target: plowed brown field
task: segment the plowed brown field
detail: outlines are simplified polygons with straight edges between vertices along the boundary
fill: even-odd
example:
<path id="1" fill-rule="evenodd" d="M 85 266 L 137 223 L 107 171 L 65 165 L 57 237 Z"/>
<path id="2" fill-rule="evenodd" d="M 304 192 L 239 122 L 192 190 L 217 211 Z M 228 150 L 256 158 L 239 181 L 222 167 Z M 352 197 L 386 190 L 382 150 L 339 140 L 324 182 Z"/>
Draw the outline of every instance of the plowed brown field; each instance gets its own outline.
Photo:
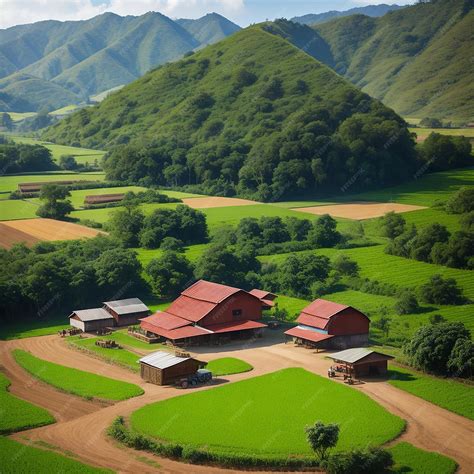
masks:
<path id="1" fill-rule="evenodd" d="M 258 204 L 258 202 L 249 200 L 236 198 L 218 197 L 203 197 L 201 198 L 186 198 L 182 199 L 183 203 L 192 208 L 197 209 L 201 209 L 223 207 L 242 206 L 253 205 Z"/>

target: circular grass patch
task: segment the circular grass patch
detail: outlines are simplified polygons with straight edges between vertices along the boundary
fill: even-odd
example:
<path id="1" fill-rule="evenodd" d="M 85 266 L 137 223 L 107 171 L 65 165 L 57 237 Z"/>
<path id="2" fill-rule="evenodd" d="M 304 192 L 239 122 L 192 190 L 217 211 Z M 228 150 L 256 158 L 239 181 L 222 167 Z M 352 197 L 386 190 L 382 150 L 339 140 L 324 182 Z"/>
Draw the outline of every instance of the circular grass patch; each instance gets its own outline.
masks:
<path id="1" fill-rule="evenodd" d="M 386 410 L 360 391 L 316 375 L 300 368 L 289 368 L 265 375 L 199 392 L 177 397 L 142 407 L 131 415 L 131 426 L 135 431 L 161 440 L 204 449 L 216 454 L 255 456 L 263 459 L 313 455 L 304 435 L 306 426 L 320 420 L 325 423 L 339 423 L 341 428 L 339 442 L 336 449 L 341 450 L 382 444 L 396 437 L 404 428 L 404 421 Z"/>
<path id="2" fill-rule="evenodd" d="M 252 370 L 253 366 L 242 360 L 237 358 L 225 357 L 226 358 L 221 358 L 211 361 L 207 364 L 206 368 L 212 372 L 214 376 L 220 376 L 229 375 L 246 372 Z"/>

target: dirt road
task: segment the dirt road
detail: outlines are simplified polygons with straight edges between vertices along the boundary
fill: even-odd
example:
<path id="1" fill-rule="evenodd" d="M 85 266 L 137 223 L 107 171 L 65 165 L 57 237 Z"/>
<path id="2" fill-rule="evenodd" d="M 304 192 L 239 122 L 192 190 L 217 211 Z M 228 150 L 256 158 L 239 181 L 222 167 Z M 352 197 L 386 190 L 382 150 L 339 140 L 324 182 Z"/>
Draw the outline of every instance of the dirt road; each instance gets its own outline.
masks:
<path id="1" fill-rule="evenodd" d="M 55 336 L 42 337 L 4 342 L 0 344 L 0 352 L 6 373 L 12 380 L 12 392 L 49 410 L 55 414 L 60 404 L 68 403 L 71 408 L 62 413 L 56 424 L 20 433 L 34 440 L 42 440 L 78 455 L 86 463 L 112 468 L 118 472 L 164 472 L 168 473 L 233 472 L 229 470 L 189 465 L 140 453 L 115 445 L 106 435 L 106 430 L 117 415 L 127 416 L 143 405 L 182 394 L 172 387 L 161 387 L 143 383 L 137 375 L 119 367 L 110 365 L 69 348 L 65 341 Z M 360 384 L 354 388 L 363 391 L 393 413 L 407 420 L 407 429 L 398 440 L 405 440 L 423 449 L 440 452 L 455 459 L 460 464 L 460 472 L 471 473 L 473 466 L 472 446 L 474 438 L 474 422 L 454 414 L 398 389 L 382 381 Z M 15 347 L 21 347 L 44 359 L 107 376 L 136 383 L 144 388 L 145 395 L 101 408 L 96 405 L 59 392 L 43 384 L 33 383 L 31 377 L 19 368 L 8 352 Z M 231 382 L 289 367 L 300 366 L 325 377 L 331 361 L 324 359 L 324 353 L 317 354 L 312 351 L 281 343 L 275 335 L 273 339 L 266 339 L 240 345 L 232 345 L 221 348 L 204 348 L 197 350 L 200 360 L 211 360 L 216 358 L 230 356 L 242 358 L 256 367 L 253 371 L 226 377 Z M 138 457 L 153 459 L 160 464 L 159 468 L 144 464 Z M 213 387 L 205 386 L 195 390 L 207 390 Z M 20 388 L 30 385 L 27 390 Z M 18 433 L 15 437 L 21 440 Z"/>

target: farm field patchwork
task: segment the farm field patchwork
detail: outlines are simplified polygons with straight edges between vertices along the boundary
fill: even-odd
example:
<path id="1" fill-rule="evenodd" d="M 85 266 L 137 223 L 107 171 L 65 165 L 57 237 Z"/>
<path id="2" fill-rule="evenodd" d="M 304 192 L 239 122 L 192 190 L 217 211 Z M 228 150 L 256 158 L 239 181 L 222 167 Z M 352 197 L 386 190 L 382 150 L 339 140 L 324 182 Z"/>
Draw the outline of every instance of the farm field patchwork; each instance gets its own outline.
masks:
<path id="1" fill-rule="evenodd" d="M 223 197 L 219 197 L 217 196 L 213 197 L 196 197 L 183 199 L 183 203 L 195 209 L 200 209 L 217 208 L 224 207 L 245 206 L 258 204 L 254 201 L 244 199 Z"/>
<path id="2" fill-rule="evenodd" d="M 49 362 L 38 358 L 25 351 L 19 349 L 12 351 L 16 361 L 20 365 L 32 375 L 42 381 L 58 389 L 84 398 L 91 399 L 93 398 L 116 401 L 123 400 L 144 394 L 142 389 L 136 385 L 129 383 L 115 380 L 91 373 Z"/>
<path id="3" fill-rule="evenodd" d="M 457 468 L 456 463 L 451 459 L 438 453 L 425 451 L 405 442 L 401 442 L 388 449 L 392 454 L 395 465 L 391 472 L 402 473 L 412 472 L 418 474 L 451 474 L 455 472 Z"/>
<path id="4" fill-rule="evenodd" d="M 0 221 L 7 221 L 21 219 L 33 219 L 37 217 L 36 212 L 38 208 L 38 203 L 32 202 L 29 200 L 18 200 L 0 199 Z"/>
<path id="5" fill-rule="evenodd" d="M 261 376 L 204 391 L 177 397 L 143 407 L 132 414 L 130 419 L 132 428 L 141 433 L 161 439 L 199 447 L 206 446 L 209 451 L 230 454 L 245 454 L 261 458 L 282 458 L 291 455 L 312 455 L 305 437 L 304 427 L 317 421 L 341 423 L 341 431 L 337 451 L 355 447 L 364 447 L 368 444 L 379 445 L 396 437 L 404 429 L 404 421 L 391 414 L 363 393 L 298 368 L 289 368 Z"/>
<path id="6" fill-rule="evenodd" d="M 10 382 L 4 374 L 0 372 L 0 404 L 2 408 L 0 420 L 0 434 L 5 434 L 54 423 L 55 421 L 54 417 L 46 410 L 14 396 L 9 393 L 8 389 Z"/>
<path id="7" fill-rule="evenodd" d="M 75 347 L 90 353 L 108 362 L 123 366 L 130 370 L 137 371 L 139 370 L 139 366 L 138 361 L 140 357 L 139 355 L 122 348 L 105 348 L 94 345 L 98 338 L 82 338 L 76 336 L 68 338 L 68 343 Z M 119 343 L 117 338 L 115 337 L 108 336 L 107 339 L 114 339 Z M 101 339 L 105 339 L 105 337 L 101 337 Z"/>
<path id="8" fill-rule="evenodd" d="M 38 113 L 34 112 L 7 112 L 12 120 L 14 122 L 18 122 L 23 120 L 26 118 L 32 117 L 36 115 Z M 4 113 L 2 112 L 0 112 L 0 113 Z"/>
<path id="9" fill-rule="evenodd" d="M 78 461 L 48 450 L 39 449 L 30 445 L 23 444 L 4 437 L 0 437 L 0 462 L 2 474 L 27 473 L 47 474 L 54 473 L 89 474 L 100 474 L 113 473 L 109 470 L 96 468 L 82 463 Z"/>
<path id="10" fill-rule="evenodd" d="M 242 360 L 237 358 L 230 357 L 226 357 L 213 360 L 208 363 L 205 368 L 211 371 L 214 376 L 221 376 L 235 374 L 239 373 L 246 372 L 253 370 L 253 366 Z"/>
<path id="11" fill-rule="evenodd" d="M 137 253 L 140 261 L 144 267 L 153 259 L 162 257 L 163 251 L 159 249 L 152 249 L 136 248 L 134 249 Z M 209 248 L 209 244 L 197 244 L 185 248 L 184 254 L 191 262 L 195 262 L 201 255 L 208 246 Z"/>
<path id="12" fill-rule="evenodd" d="M 472 396 L 473 390 L 473 386 L 452 380 L 435 377 L 412 370 L 391 364 L 390 367 L 390 378 L 389 383 L 394 386 L 426 400 L 441 407 L 468 418 L 474 421 L 474 406 Z"/>

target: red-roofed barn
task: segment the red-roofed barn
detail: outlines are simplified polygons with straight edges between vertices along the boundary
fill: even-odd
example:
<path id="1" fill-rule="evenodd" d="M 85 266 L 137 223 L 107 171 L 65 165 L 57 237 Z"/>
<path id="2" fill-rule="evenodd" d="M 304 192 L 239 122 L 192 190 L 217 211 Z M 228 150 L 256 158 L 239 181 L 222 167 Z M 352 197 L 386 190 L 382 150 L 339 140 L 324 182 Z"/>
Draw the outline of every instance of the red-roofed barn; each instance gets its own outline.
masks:
<path id="1" fill-rule="evenodd" d="M 353 347 L 359 347 L 368 344 L 368 337 L 370 321 L 366 315 L 353 307 L 336 303 L 322 299 L 317 299 L 303 309 L 297 320 L 298 325 L 284 333 L 291 337 L 297 343 L 302 343 L 313 347 L 331 349 L 343 349 Z"/>
<path id="2" fill-rule="evenodd" d="M 262 328 L 267 326 L 257 321 L 261 319 L 263 302 L 261 298 L 241 289 L 206 281 L 200 280 L 182 292 L 180 296 L 163 312 L 158 312 L 146 318 L 140 320 L 141 329 L 150 335 L 157 336 L 175 343 L 191 343 L 212 342 L 223 337 L 241 338 L 259 334 Z"/>

